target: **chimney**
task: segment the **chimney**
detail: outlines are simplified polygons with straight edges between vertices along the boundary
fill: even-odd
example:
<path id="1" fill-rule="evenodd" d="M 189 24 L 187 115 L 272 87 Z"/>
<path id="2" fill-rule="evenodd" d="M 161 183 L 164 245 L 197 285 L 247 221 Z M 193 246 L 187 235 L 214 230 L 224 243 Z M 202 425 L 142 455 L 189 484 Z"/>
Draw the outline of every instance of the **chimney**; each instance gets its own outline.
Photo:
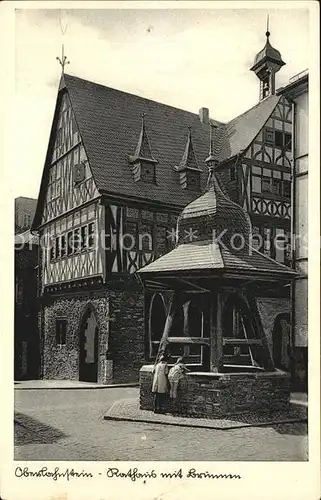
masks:
<path id="1" fill-rule="evenodd" d="M 209 124 L 209 109 L 204 107 L 201 107 L 199 111 L 199 115 L 201 123 L 208 124 Z"/>

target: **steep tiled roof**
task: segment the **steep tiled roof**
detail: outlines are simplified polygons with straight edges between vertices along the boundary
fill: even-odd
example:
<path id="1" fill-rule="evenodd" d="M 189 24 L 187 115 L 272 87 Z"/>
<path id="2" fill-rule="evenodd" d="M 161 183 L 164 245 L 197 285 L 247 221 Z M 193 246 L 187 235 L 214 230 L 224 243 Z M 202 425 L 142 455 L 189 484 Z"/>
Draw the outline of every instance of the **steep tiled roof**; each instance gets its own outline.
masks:
<path id="1" fill-rule="evenodd" d="M 230 152 L 229 156 L 232 157 L 247 149 L 260 130 L 264 125 L 273 111 L 280 99 L 280 96 L 275 95 L 271 95 L 244 113 L 229 122 L 226 127 L 230 148 Z"/>
<path id="2" fill-rule="evenodd" d="M 252 229 L 249 217 L 243 208 L 230 200 L 222 191 L 216 178 L 215 170 L 211 170 L 207 192 L 192 202 L 184 208 L 178 220 L 177 229 L 179 237 L 177 247 L 172 251 L 141 269 L 138 273 L 162 273 L 166 272 L 206 270 L 219 271 L 238 271 L 250 273 L 259 273 L 265 275 L 280 275 L 290 277 L 295 274 L 291 269 L 262 254 L 255 249 L 249 246 Z M 195 241 L 185 242 L 187 234 Z"/>
<path id="3" fill-rule="evenodd" d="M 186 134 L 188 125 L 192 127 L 194 149 L 202 171 L 202 186 L 204 187 L 207 176 L 207 169 L 204 164 L 208 151 L 209 126 L 201 123 L 198 115 L 134 95 L 77 78 L 69 75 L 64 75 L 65 83 L 70 95 L 71 102 L 98 189 L 102 191 L 142 198 L 173 204 L 182 207 L 195 198 L 195 193 L 181 189 L 177 172 L 173 168 L 179 164 L 186 146 Z M 157 168 L 157 185 L 134 182 L 128 159 L 135 152 L 141 129 L 141 113 L 146 113 L 145 122 L 151 149 L 154 157 L 158 160 Z M 227 147 L 225 135 L 225 125 L 215 122 L 219 126 L 216 130 L 217 142 L 224 145 L 218 152 L 221 160 L 225 157 Z"/>
<path id="4" fill-rule="evenodd" d="M 187 128 L 191 127 L 193 142 L 193 148 L 201 174 L 201 190 L 205 188 L 208 172 L 205 161 L 208 155 L 209 145 L 209 124 L 201 123 L 199 115 L 170 106 L 69 75 L 63 75 L 58 91 L 67 88 L 75 116 L 98 190 L 103 193 L 168 204 L 181 209 L 195 198 L 195 192 L 181 188 L 178 173 L 174 166 L 179 166 L 186 151 L 186 142 Z M 280 97 L 271 96 L 227 124 L 211 120 L 216 126 L 214 133 L 214 154 L 219 162 L 228 160 L 246 149 L 270 116 Z M 134 182 L 130 161 L 135 153 L 141 132 L 141 116 L 145 113 L 146 130 L 152 155 L 158 162 L 156 168 L 157 184 Z M 36 229 L 40 225 L 42 205 L 45 194 L 48 164 L 50 160 L 50 145 L 41 183 L 38 206 L 32 228 Z M 49 143 L 53 144 L 54 125 Z M 59 110 L 57 100 L 56 115 Z"/>
<path id="5" fill-rule="evenodd" d="M 273 260 L 247 245 L 241 250 L 232 250 L 219 242 L 215 241 L 198 241 L 179 245 L 178 247 L 139 270 L 138 274 L 161 273 L 168 272 L 195 271 L 199 270 L 206 271 L 246 271 L 250 273 L 257 272 L 261 274 L 279 276 L 277 275 L 287 276 L 290 280 L 296 273 L 288 267 Z"/>
<path id="6" fill-rule="evenodd" d="M 195 194 L 181 189 L 174 166 L 179 165 L 186 146 L 186 138 L 187 126 L 192 128 L 193 146 L 200 168 L 205 173 L 202 177 L 203 188 L 207 177 L 207 170 L 204 164 L 209 148 L 209 125 L 201 123 L 198 114 L 193 113 L 91 82 L 69 75 L 64 75 L 64 81 L 67 88 L 94 175 L 99 190 L 161 201 L 184 206 L 195 197 Z M 247 148 L 271 114 L 280 97 L 271 96 L 227 124 L 212 120 L 217 126 L 214 132 L 214 152 L 218 160 L 222 161 L 232 157 Z M 153 155 L 158 160 L 157 173 L 157 185 L 138 183 L 133 182 L 131 171 L 128 165 L 128 156 L 134 154 L 141 129 L 141 114 L 146 112 L 145 123 Z"/>

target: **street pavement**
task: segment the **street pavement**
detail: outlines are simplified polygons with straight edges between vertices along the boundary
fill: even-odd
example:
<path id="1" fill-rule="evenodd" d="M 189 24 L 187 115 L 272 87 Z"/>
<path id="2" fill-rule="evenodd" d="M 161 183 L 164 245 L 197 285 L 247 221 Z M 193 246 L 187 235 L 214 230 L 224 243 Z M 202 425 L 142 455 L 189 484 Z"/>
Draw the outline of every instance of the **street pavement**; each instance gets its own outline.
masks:
<path id="1" fill-rule="evenodd" d="M 166 426 L 150 423 L 107 421 L 102 418 L 114 402 L 120 399 L 138 397 L 138 388 L 130 387 L 116 387 L 96 390 L 88 389 L 67 389 L 15 390 L 15 460 L 33 460 L 112 461 L 116 460 L 127 461 L 161 461 L 297 461 L 307 460 L 307 427 L 305 423 L 279 424 L 268 427 L 254 427 L 226 430 L 220 430 Z"/>

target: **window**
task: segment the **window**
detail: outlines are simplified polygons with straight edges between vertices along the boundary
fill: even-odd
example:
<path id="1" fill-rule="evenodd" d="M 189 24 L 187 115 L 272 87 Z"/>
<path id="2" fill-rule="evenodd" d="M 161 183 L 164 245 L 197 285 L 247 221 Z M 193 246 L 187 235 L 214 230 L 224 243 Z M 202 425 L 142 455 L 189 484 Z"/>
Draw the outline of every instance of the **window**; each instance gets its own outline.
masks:
<path id="1" fill-rule="evenodd" d="M 142 225 L 140 226 L 139 237 L 139 250 L 148 251 L 152 251 L 153 247 L 153 226 L 151 225 Z"/>
<path id="2" fill-rule="evenodd" d="M 67 324 L 67 320 L 65 319 L 56 319 L 56 344 L 59 345 L 65 345 L 66 343 Z"/>
<path id="3" fill-rule="evenodd" d="M 287 180 L 283 180 L 283 193 L 284 197 L 289 198 L 291 198 L 291 181 Z"/>
<path id="4" fill-rule="evenodd" d="M 264 98 L 268 96 L 270 91 L 270 89 L 269 74 L 262 79 L 261 87 L 262 91 L 262 98 Z"/>
<path id="5" fill-rule="evenodd" d="M 60 196 L 61 194 L 61 165 L 62 164 L 58 163 L 56 165 L 52 166 L 49 173 L 48 194 L 48 199 L 51 200 Z"/>
<path id="6" fill-rule="evenodd" d="M 181 176 L 187 175 L 186 176 L 186 188 L 192 191 L 199 191 L 200 189 L 200 172 L 196 171 L 187 171 L 186 174 L 182 172 Z"/>
<path id="7" fill-rule="evenodd" d="M 252 226 L 252 246 L 259 251 L 261 250 L 262 244 L 262 238 L 260 228 L 256 226 Z"/>
<path id="8" fill-rule="evenodd" d="M 281 228 L 275 228 L 274 248 L 275 254 L 275 260 L 279 262 L 284 263 L 285 259 L 285 253 L 286 237 L 283 229 Z"/>
<path id="9" fill-rule="evenodd" d="M 31 215 L 27 213 L 26 213 L 24 214 L 23 215 L 23 224 L 24 228 L 26 226 L 30 226 L 31 224 Z"/>
<path id="10" fill-rule="evenodd" d="M 50 259 L 52 260 L 56 258 L 69 256 L 76 252 L 78 252 L 80 248 L 84 251 L 94 247 L 94 223 L 90 223 L 83 226 L 53 239 L 54 243 L 50 245 Z"/>
<path id="11" fill-rule="evenodd" d="M 269 177 L 262 177 L 262 192 L 269 193 L 271 192 L 271 178 Z"/>
<path id="12" fill-rule="evenodd" d="M 292 258 L 291 251 L 291 234 L 289 231 L 285 231 L 285 236 L 286 240 L 285 245 L 285 250 L 284 261 L 286 265 L 290 265 L 291 263 Z"/>
<path id="13" fill-rule="evenodd" d="M 66 254 L 66 237 L 67 236 L 63 235 L 61 237 L 61 257 L 64 257 Z"/>
<path id="14" fill-rule="evenodd" d="M 73 252 L 73 233 L 74 232 L 70 231 L 67 236 L 67 255 L 71 255 Z"/>
<path id="15" fill-rule="evenodd" d="M 94 223 L 90 223 L 88 226 L 88 246 L 89 248 L 93 248 L 94 244 Z"/>
<path id="16" fill-rule="evenodd" d="M 264 227 L 263 232 L 263 251 L 265 255 L 271 256 L 271 229 L 267 227 Z"/>
<path id="17" fill-rule="evenodd" d="M 274 145 L 274 130 L 270 128 L 266 128 L 265 131 L 265 143 L 267 144 Z"/>
<path id="18" fill-rule="evenodd" d="M 124 232 L 122 240 L 122 244 L 124 249 L 126 250 L 130 250 L 137 249 L 138 245 L 137 243 L 138 237 L 138 225 L 137 223 L 129 222 L 125 221 L 127 222 L 124 225 Z"/>
<path id="19" fill-rule="evenodd" d="M 261 193 L 262 192 L 262 188 L 261 177 L 254 175 L 252 175 L 252 190 L 257 193 Z"/>
<path id="20" fill-rule="evenodd" d="M 283 132 L 278 130 L 276 130 L 275 133 L 275 146 L 281 148 L 283 147 Z"/>
<path id="21" fill-rule="evenodd" d="M 88 242 L 87 239 L 87 226 L 83 226 L 82 228 L 81 226 L 81 250 L 86 250 Z"/>
<path id="22" fill-rule="evenodd" d="M 232 166 L 230 169 L 229 174 L 230 172 L 230 180 L 232 181 L 236 180 L 236 170 L 235 166 Z"/>
<path id="23" fill-rule="evenodd" d="M 284 146 L 286 150 L 291 151 L 292 147 L 292 137 L 290 133 L 285 133 L 284 136 Z"/>
<path id="24" fill-rule="evenodd" d="M 273 194 L 277 196 L 283 196 L 287 198 L 291 198 L 291 188 L 290 173 L 286 172 L 282 172 L 278 170 L 274 170 L 266 168 L 252 166 L 252 191 L 255 193 L 268 193 Z"/>
<path id="25" fill-rule="evenodd" d="M 80 245 L 80 229 L 78 228 L 74 230 L 73 246 L 74 252 L 75 252 L 79 251 Z"/>
<path id="26" fill-rule="evenodd" d="M 284 133 L 280 130 L 276 130 L 275 133 L 275 146 L 279 148 L 284 149 L 283 148 L 288 151 L 291 151 L 292 145 L 292 137 L 290 133 Z"/>
<path id="27" fill-rule="evenodd" d="M 281 185 L 282 187 L 281 179 L 275 178 L 273 176 L 272 183 L 272 193 L 274 194 L 281 195 Z"/>
<path id="28" fill-rule="evenodd" d="M 141 162 L 141 180 L 145 182 L 151 183 L 155 183 L 156 182 L 155 169 L 155 165 L 152 163 L 145 162 Z"/>
<path id="29" fill-rule="evenodd" d="M 50 260 L 54 260 L 55 258 L 55 245 L 51 238 L 50 240 Z"/>
<path id="30" fill-rule="evenodd" d="M 56 237 L 55 242 L 55 257 L 58 258 L 61 256 L 60 238 L 61 237 Z"/>

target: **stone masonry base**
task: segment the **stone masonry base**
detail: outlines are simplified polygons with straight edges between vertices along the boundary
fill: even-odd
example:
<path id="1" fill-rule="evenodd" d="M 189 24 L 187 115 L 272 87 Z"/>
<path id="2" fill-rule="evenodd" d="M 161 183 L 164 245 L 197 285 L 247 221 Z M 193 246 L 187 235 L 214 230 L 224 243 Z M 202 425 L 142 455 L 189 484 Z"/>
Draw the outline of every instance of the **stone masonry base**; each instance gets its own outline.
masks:
<path id="1" fill-rule="evenodd" d="M 280 410 L 288 410 L 290 400 L 290 375 L 284 372 L 278 371 L 272 372 L 218 374 L 214 373 L 189 373 L 179 383 L 177 400 L 173 403 L 169 401 L 167 407 L 168 412 L 180 415 L 192 417 L 214 418 L 241 413 Z M 153 377 L 153 365 L 144 365 L 140 371 L 140 410 L 153 410 L 153 404 L 154 396 L 151 390 Z"/>

